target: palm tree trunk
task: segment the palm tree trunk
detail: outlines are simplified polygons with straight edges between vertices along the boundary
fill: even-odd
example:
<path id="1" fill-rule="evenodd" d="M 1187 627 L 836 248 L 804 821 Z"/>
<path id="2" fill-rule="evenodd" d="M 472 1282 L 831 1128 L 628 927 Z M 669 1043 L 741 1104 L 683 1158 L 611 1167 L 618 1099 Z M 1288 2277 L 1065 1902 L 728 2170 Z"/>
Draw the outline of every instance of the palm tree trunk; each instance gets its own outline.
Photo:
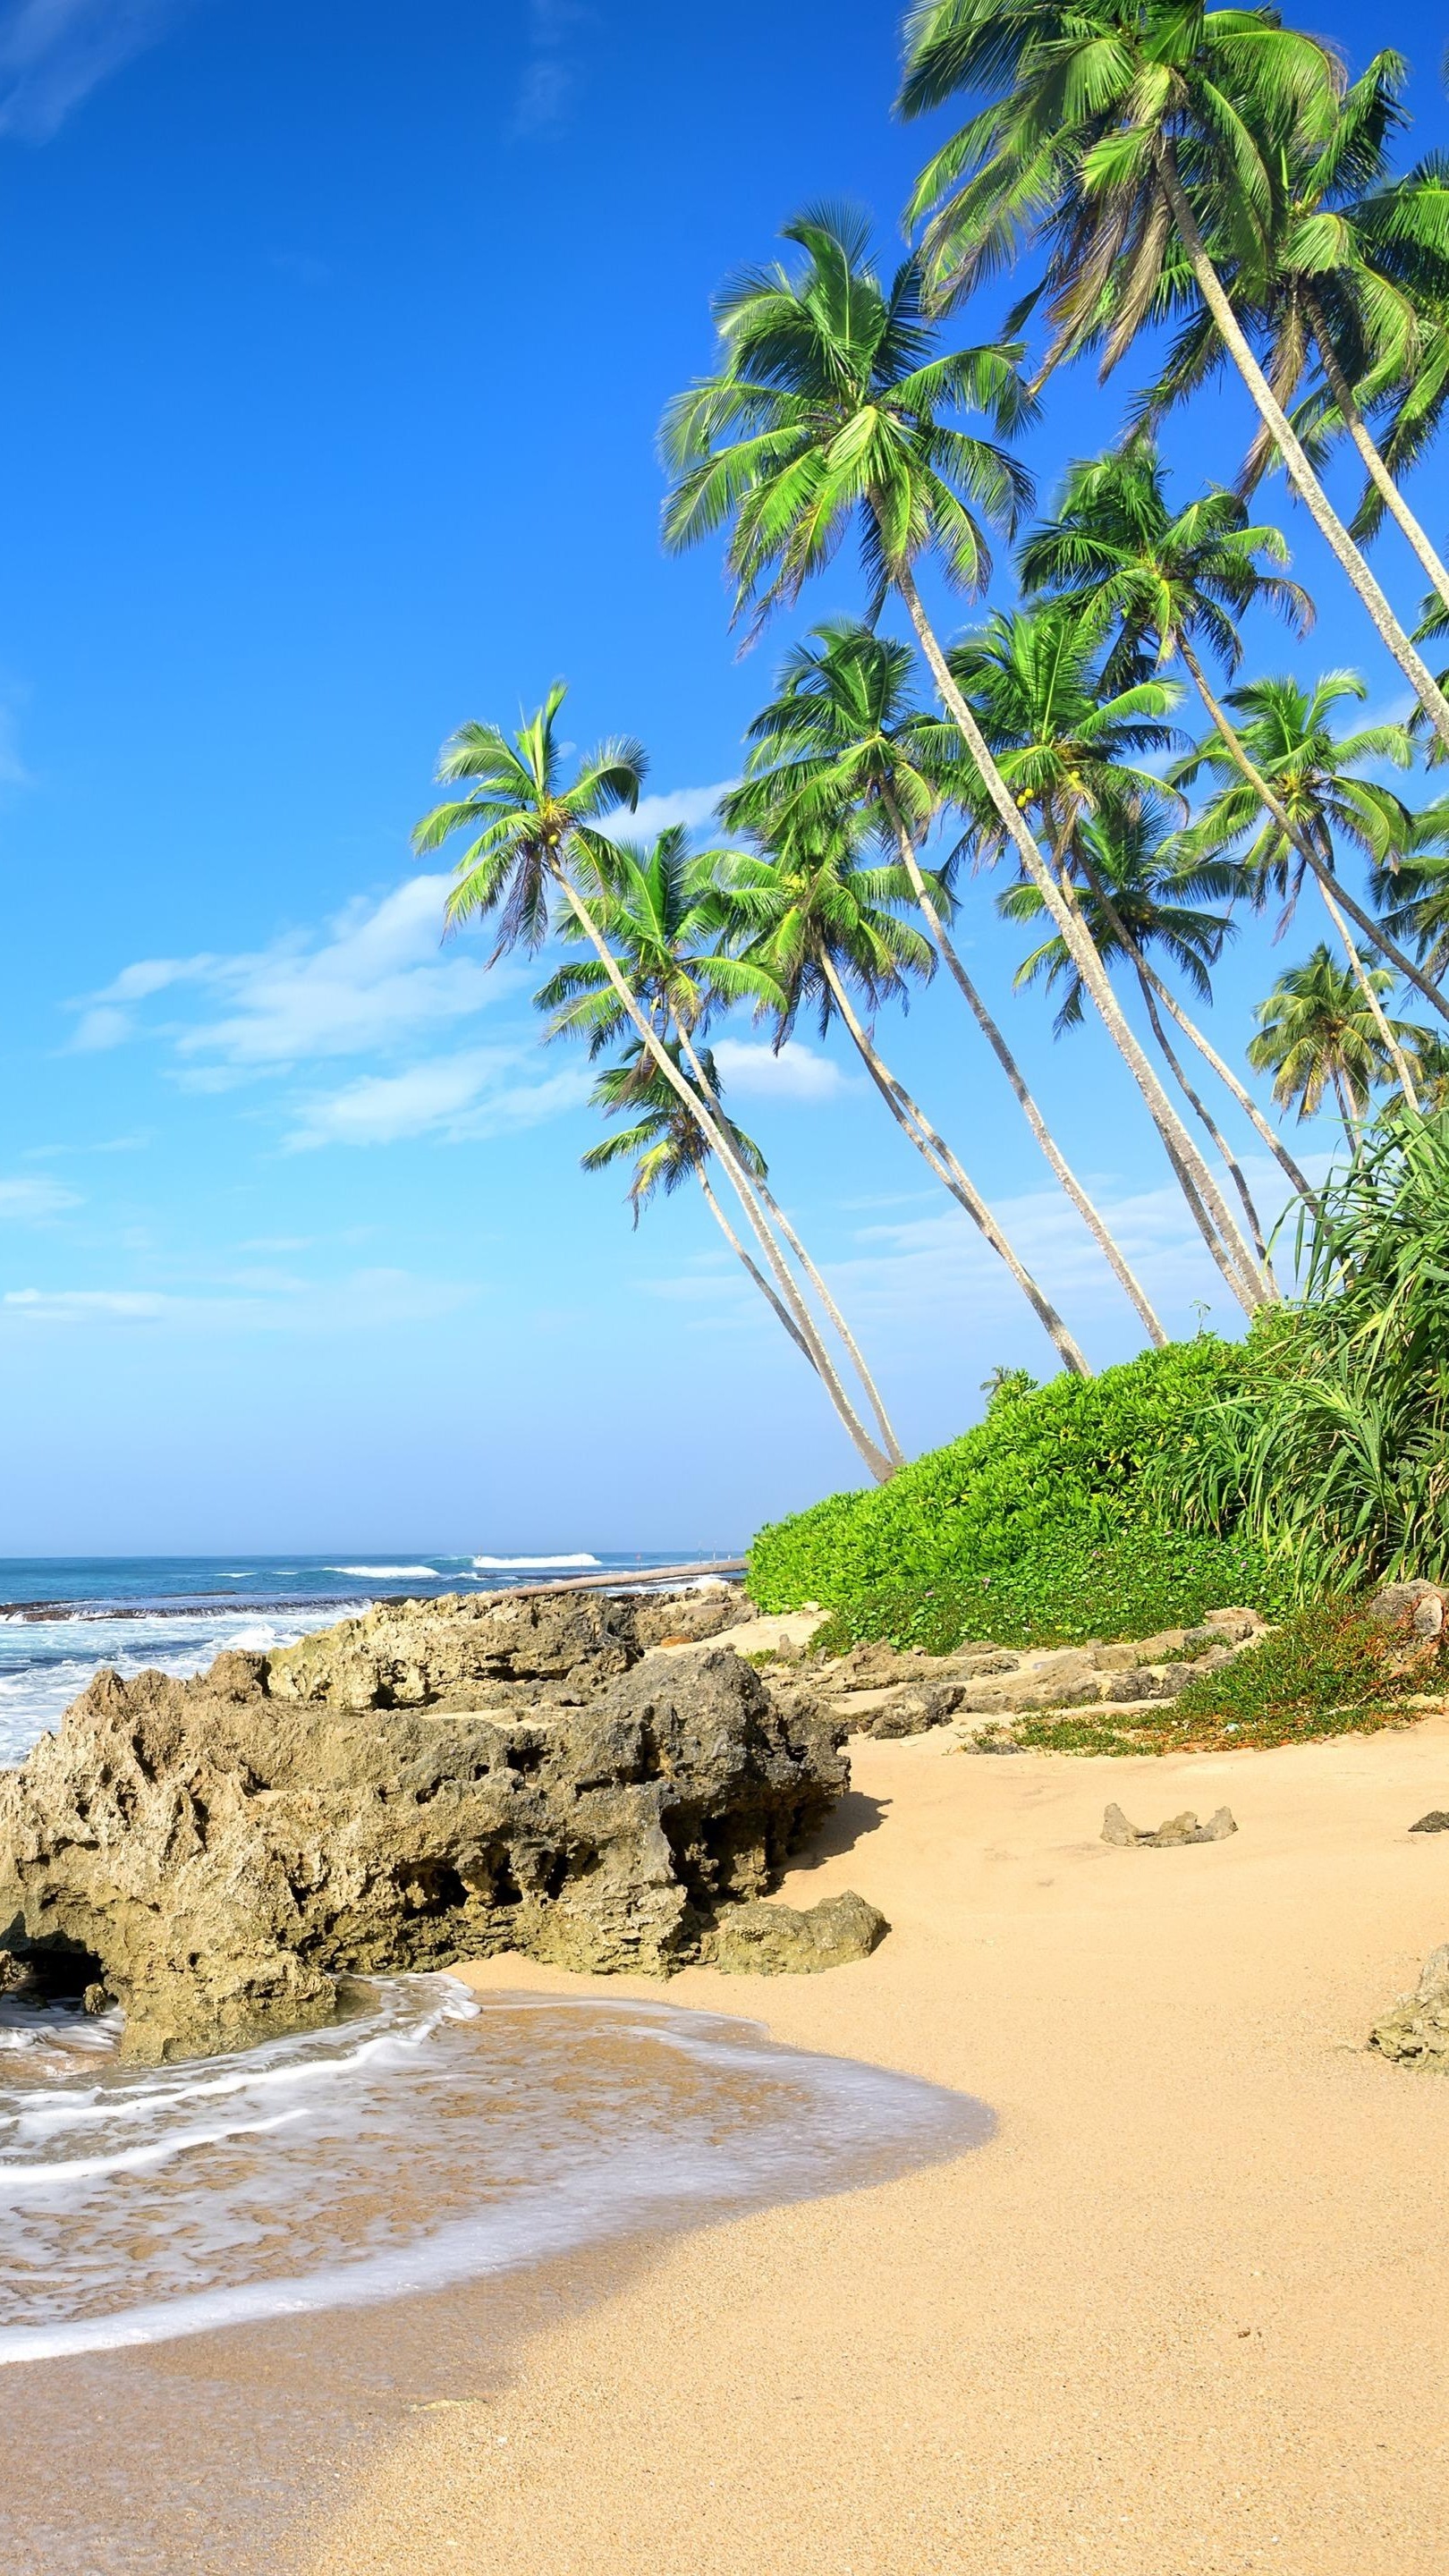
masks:
<path id="1" fill-rule="evenodd" d="M 611 986 L 654 1063 L 695 1120 L 728 1177 L 810 1353 L 811 1359 L 852 1442 L 878 1482 L 888 1482 L 896 1469 L 859 1420 L 780 1255 L 744 1174 L 723 1133 L 692 1091 L 635 996 L 589 910 L 573 886 L 563 865 L 553 858 L 549 869 L 559 890 L 602 965 Z"/>
<path id="2" fill-rule="evenodd" d="M 1350 437 L 1372 483 L 1412 549 L 1442 602 L 1449 607 L 1449 574 L 1418 518 L 1409 508 L 1360 411 L 1351 388 L 1342 371 L 1317 297 L 1310 294 L 1305 301 L 1324 373 Z"/>
<path id="3" fill-rule="evenodd" d="M 1406 1056 L 1394 1036 L 1342 913 L 1330 892 L 1324 874 L 1319 874 L 1318 888 L 1328 914 L 1342 941 L 1358 986 L 1392 1063 L 1404 1098 L 1410 1108 L 1417 1112 L 1419 1104 Z"/>
<path id="4" fill-rule="evenodd" d="M 1155 145 L 1158 170 L 1181 239 L 1205 305 L 1283 459 L 1288 476 L 1334 556 L 1357 591 L 1381 639 L 1408 680 L 1444 746 L 1449 752 L 1449 703 L 1401 625 L 1363 555 L 1334 510 L 1300 442 L 1253 353 L 1206 248 L 1179 173 L 1171 141 L 1163 135 Z"/>
<path id="5" fill-rule="evenodd" d="M 1054 1345 L 1066 1370 L 1085 1379 L 1093 1373 L 1061 1317 L 1018 1257 L 964 1169 L 886 1065 L 856 1015 L 847 992 L 829 956 L 822 956 L 819 963 L 832 999 L 874 1083 L 895 1118 L 954 1199 L 968 1213 L 1015 1278 Z"/>
<path id="6" fill-rule="evenodd" d="M 1235 1219 L 1222 1228 L 1213 1221 L 1197 1185 L 1197 1171 L 1188 1173 L 1172 1141 L 1166 1140 L 1170 1160 L 1207 1247 L 1230 1288 L 1238 1295 L 1244 1287 L 1258 1296 L 1260 1302 L 1271 1302 L 1276 1296 L 1276 1284 L 1259 1267 Z M 1074 852 L 1124 953 L 1132 957 L 1140 976 L 1143 959 L 1097 873 L 1079 848 Z M 1053 847 L 1053 860 L 1064 898 L 1090 943 L 1090 936 L 1079 909 L 1066 858 L 1073 841 L 1073 826 L 1069 824 Z M 1216 1205 L 1224 1217 L 1228 1213 L 1220 1196 Z"/>
<path id="7" fill-rule="evenodd" d="M 1213 691 L 1186 635 L 1179 631 L 1175 637 L 1176 647 L 1231 761 L 1322 886 L 1327 871 L 1305 834 L 1301 834 L 1268 780 L 1252 761 L 1241 738 Z M 1449 1001 L 1422 969 L 1415 966 L 1381 926 L 1357 904 L 1345 888 L 1335 880 L 1333 891 L 1342 908 L 1399 973 L 1449 1021 Z"/>
<path id="8" fill-rule="evenodd" d="M 1092 1001 L 1137 1082 L 1170 1159 L 1190 1172 L 1199 1202 L 1228 1241 L 1235 1230 L 1209 1173 L 1121 1009 L 1094 944 L 1074 908 L 1068 905 L 1005 783 L 963 693 L 957 685 L 924 608 L 910 566 L 902 561 L 893 572 L 919 643 L 942 698 L 960 732 L 1000 820 L 1076 964 Z M 1249 1316 L 1265 1298 L 1245 1280 L 1229 1283 Z"/>
<path id="9" fill-rule="evenodd" d="M 1259 1215 L 1245 1177 L 1228 1142 L 1199 1094 L 1195 1091 L 1166 1034 L 1150 984 L 1138 960 L 1138 978 L 1148 1016 L 1160 1050 L 1183 1093 L 1212 1140 L 1231 1177 L 1247 1217 L 1254 1250 L 1266 1277 L 1271 1278 L 1268 1250 Z"/>
<path id="10" fill-rule="evenodd" d="M 1335 1072 L 1332 1079 L 1346 1137 L 1351 1153 L 1357 1153 L 1361 1139 L 1360 1130 L 1351 1113 L 1350 1101 L 1344 1081 L 1340 1074 Z"/>
<path id="11" fill-rule="evenodd" d="M 1316 1214 L 1317 1197 L 1289 1150 L 1264 1117 L 1249 1092 L 1186 1012 L 1146 959 L 1140 955 L 1134 960 L 1155 997 L 1162 1002 L 1189 1040 L 1237 1100 L 1265 1144 L 1275 1156 L 1296 1192 Z"/>
<path id="12" fill-rule="evenodd" d="M 813 1369 L 815 1364 L 808 1345 L 782 1301 L 739 1240 L 712 1189 L 704 1165 L 697 1166 L 697 1175 L 707 1206 L 738 1259 L 789 1335 Z"/>
<path id="13" fill-rule="evenodd" d="M 789 1246 L 844 1346 L 876 1416 L 888 1454 L 898 1468 L 906 1462 L 867 1363 L 825 1281 L 762 1177 L 753 1175 L 752 1186 L 775 1225 Z M 696 1083 L 710 1110 L 723 1122 L 721 1106 L 682 1020 L 672 1011 L 671 1021 Z"/>
<path id="14" fill-rule="evenodd" d="M 886 803 L 906 872 L 935 944 L 1001 1066 L 1054 1175 L 1086 1224 L 1134 1307 L 1154 1348 L 1167 1347 L 1168 1337 L 1145 1293 L 1110 1231 L 1055 1142 L 999 1026 L 966 971 L 932 901 L 910 833 L 892 798 L 887 795 Z"/>

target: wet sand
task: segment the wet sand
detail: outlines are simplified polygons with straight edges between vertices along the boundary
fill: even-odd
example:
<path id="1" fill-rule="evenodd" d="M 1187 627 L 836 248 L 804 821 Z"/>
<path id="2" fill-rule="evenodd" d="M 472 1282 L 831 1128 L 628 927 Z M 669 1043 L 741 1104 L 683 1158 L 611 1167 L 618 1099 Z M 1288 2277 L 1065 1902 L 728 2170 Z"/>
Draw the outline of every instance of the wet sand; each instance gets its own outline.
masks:
<path id="1" fill-rule="evenodd" d="M 879 2188 L 755 2215 L 665 2244 L 599 2303 L 532 2337 L 489 2400 L 418 2416 L 295 2560 L 311 2576 L 643 2576 L 1069 2576 L 1422 2575 L 1449 2568 L 1449 2244 L 1449 2087 L 1364 2054 L 1366 2028 L 1449 1931 L 1449 1836 L 1410 1836 L 1412 1821 L 1449 1801 L 1449 1719 L 1406 1730 L 1261 1754 L 1116 1762 L 955 1754 L 941 1736 L 854 1747 L 855 1789 L 814 1858 L 783 1891 L 800 1903 L 854 1884 L 891 1916 L 893 1935 L 869 1962 L 808 1979 L 755 1980 L 690 1970 L 668 1988 L 671 2002 L 753 2013 L 781 2040 L 872 2060 L 985 2096 L 1000 2116 L 995 2141 L 964 2159 Z M 1097 1838 L 1109 1797 L 1140 1824 L 1229 1802 L 1242 1830 L 1228 1843 L 1165 1851 L 1112 1849 Z M 473 1972 L 480 1987 L 586 1992 L 589 1984 L 508 1960 Z"/>

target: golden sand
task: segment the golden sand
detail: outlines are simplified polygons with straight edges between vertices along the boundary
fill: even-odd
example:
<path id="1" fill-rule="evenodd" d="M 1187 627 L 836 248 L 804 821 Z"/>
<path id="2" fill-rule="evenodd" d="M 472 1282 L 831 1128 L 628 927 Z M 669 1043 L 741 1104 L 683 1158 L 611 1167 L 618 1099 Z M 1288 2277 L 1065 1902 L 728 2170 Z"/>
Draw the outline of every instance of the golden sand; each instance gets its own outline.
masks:
<path id="1" fill-rule="evenodd" d="M 1449 2567 L 1449 2082 L 1393 2068 L 1362 2049 L 1369 2024 L 1449 1932 L 1449 1836 L 1410 1836 L 1415 1817 L 1449 1801 L 1449 1720 L 1410 1730 L 1222 1758 L 1117 1761 L 961 1756 L 936 1737 L 854 1747 L 855 1790 L 815 1855 L 783 1891 L 798 1904 L 853 1884 L 885 1909 L 895 1929 L 872 1960 L 816 1977 L 767 1981 L 688 1971 L 668 1988 L 671 2001 L 755 2014 L 782 2041 L 868 2058 L 985 2096 L 1001 2119 L 995 2142 L 957 2162 L 872 2191 L 763 2213 L 668 2243 L 610 2299 L 527 2345 L 513 2384 L 492 2401 L 421 2417 L 304 2561 L 315 2576 L 906 2576 L 1204 2576 L 1252 2568 L 1289 2576 L 1426 2576 Z M 1109 1797 L 1140 1824 L 1229 1802 L 1241 1831 L 1226 1843 L 1168 1851 L 1112 1849 L 1098 1839 Z M 511 1959 L 473 1972 L 478 1986 L 587 1989 Z"/>

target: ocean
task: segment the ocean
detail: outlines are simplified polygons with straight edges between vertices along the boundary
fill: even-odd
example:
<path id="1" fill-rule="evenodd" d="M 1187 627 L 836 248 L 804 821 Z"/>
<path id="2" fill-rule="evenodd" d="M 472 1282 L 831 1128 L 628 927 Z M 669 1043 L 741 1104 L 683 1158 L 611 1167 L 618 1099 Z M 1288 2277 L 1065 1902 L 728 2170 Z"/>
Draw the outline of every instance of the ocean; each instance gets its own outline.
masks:
<path id="1" fill-rule="evenodd" d="M 406 1549 L 370 1553 L 340 1549 L 331 1557 L 279 1556 L 0 1559 L 0 1766 L 17 1763 L 104 1666 L 127 1676 L 151 1667 L 183 1678 L 202 1670 L 224 1649 L 269 1651 L 386 1598 L 479 1591 L 616 1571 L 623 1581 L 666 1565 L 709 1561 L 710 1551 L 676 1550 L 670 1555 L 581 1551 L 532 1555 L 453 1555 Z"/>

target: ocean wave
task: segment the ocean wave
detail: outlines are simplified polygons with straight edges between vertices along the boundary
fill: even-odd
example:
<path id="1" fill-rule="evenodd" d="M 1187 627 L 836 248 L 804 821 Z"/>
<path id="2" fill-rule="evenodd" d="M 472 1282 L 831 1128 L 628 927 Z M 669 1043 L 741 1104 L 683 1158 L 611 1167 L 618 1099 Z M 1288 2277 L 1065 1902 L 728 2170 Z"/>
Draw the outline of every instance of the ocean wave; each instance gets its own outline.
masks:
<path id="1" fill-rule="evenodd" d="M 327 1571 L 362 1579 L 390 1580 L 412 1578 L 440 1579 L 438 1569 L 428 1565 L 354 1565 L 330 1565 Z"/>
<path id="2" fill-rule="evenodd" d="M 594 1555 L 586 1553 L 536 1556 L 505 1556 L 475 1555 L 471 1560 L 475 1568 L 492 1570 L 599 1567 L 601 1561 Z"/>

